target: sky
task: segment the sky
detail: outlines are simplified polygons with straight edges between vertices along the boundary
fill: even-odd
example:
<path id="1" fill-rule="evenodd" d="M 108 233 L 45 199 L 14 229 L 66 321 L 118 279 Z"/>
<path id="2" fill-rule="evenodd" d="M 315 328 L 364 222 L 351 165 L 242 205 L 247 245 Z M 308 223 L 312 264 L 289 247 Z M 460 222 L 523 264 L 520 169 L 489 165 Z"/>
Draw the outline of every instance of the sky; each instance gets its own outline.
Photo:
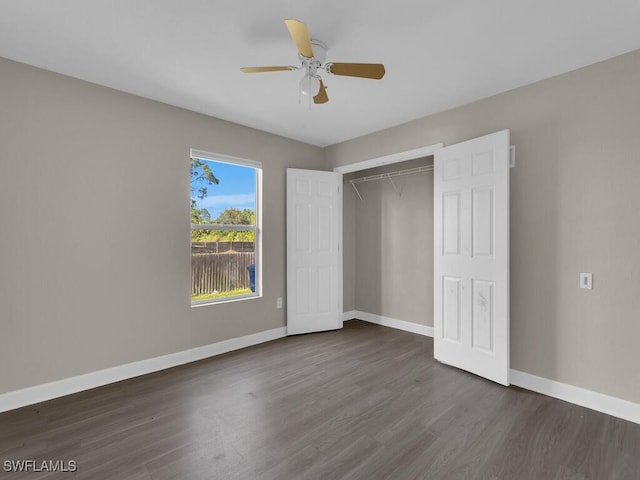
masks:
<path id="1" fill-rule="evenodd" d="M 253 168 L 219 162 L 215 162 L 201 159 L 209 164 L 213 173 L 220 181 L 218 185 L 207 185 L 202 181 L 202 185 L 207 187 L 207 196 L 203 199 L 197 198 L 195 192 L 190 196 L 196 200 L 197 208 L 205 208 L 209 211 L 212 220 L 218 217 L 221 212 L 228 208 L 234 207 L 241 210 L 248 208 L 255 211 L 255 171 Z M 199 188 L 200 184 L 196 183 L 191 187 Z"/>

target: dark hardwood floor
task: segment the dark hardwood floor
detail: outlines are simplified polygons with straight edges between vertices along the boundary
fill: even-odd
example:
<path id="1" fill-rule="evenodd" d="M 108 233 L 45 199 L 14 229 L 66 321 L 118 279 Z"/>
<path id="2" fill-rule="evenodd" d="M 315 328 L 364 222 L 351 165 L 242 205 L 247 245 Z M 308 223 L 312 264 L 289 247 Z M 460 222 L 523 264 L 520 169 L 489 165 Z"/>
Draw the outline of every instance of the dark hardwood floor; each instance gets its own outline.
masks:
<path id="1" fill-rule="evenodd" d="M 433 339 L 352 320 L 340 331 L 286 338 L 213 358 L 14 411 L 0 414 L 0 478 L 157 479 L 278 479 L 445 479 L 640 480 L 640 426 L 629 422 L 517 388 L 505 388 L 453 368 L 438 364 L 432 358 Z M 6 473 L 4 462 L 23 459 L 76 461 L 76 473 Z"/>

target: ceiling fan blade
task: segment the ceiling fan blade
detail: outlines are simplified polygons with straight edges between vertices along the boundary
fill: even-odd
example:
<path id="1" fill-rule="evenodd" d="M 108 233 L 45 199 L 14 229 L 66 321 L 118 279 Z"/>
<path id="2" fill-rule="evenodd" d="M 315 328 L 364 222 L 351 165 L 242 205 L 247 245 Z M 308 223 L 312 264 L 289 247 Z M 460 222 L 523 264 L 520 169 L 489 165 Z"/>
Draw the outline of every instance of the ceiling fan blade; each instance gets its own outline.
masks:
<path id="1" fill-rule="evenodd" d="M 292 38 L 300 54 L 307 58 L 311 58 L 314 56 L 311 43 L 310 38 L 306 24 L 295 19 L 286 19 L 285 22 Z"/>
<path id="2" fill-rule="evenodd" d="M 280 71 L 295 70 L 295 67 L 285 66 L 266 66 L 262 67 L 243 67 L 239 70 L 244 73 L 252 73 L 267 72 Z"/>
<path id="3" fill-rule="evenodd" d="M 329 100 L 326 90 L 326 89 L 322 80 L 320 80 L 320 88 L 318 94 L 315 96 L 313 98 L 315 104 L 322 104 L 328 102 Z"/>
<path id="4" fill-rule="evenodd" d="M 380 64 L 349 63 L 328 63 L 326 67 L 327 71 L 335 75 L 348 76 L 375 79 L 381 79 L 385 74 L 385 70 L 384 65 Z"/>

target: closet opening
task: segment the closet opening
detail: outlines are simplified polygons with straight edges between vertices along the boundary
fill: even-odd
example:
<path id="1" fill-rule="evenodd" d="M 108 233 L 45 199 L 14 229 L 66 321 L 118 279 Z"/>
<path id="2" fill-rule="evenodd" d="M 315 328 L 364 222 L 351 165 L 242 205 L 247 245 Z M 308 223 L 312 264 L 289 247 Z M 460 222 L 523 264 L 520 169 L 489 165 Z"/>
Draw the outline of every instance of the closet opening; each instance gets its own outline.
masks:
<path id="1" fill-rule="evenodd" d="M 343 175 L 343 303 L 346 319 L 356 318 L 385 325 L 394 326 L 427 335 L 433 335 L 433 233 L 434 229 L 433 204 L 433 154 L 350 172 Z"/>

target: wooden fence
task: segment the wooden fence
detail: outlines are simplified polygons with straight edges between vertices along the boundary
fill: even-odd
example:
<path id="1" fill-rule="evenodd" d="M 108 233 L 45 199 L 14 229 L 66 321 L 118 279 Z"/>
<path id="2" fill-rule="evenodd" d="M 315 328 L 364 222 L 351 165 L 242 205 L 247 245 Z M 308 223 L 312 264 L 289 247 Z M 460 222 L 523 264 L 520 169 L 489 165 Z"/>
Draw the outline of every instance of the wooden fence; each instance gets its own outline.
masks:
<path id="1" fill-rule="evenodd" d="M 250 286 L 249 274 L 247 268 L 250 265 L 255 263 L 255 252 L 246 252 L 244 253 L 220 253 L 192 254 L 191 258 L 192 266 L 192 295 L 197 295 L 228 291 L 238 289 L 248 289 Z"/>
<path id="2" fill-rule="evenodd" d="M 192 254 L 198 253 L 219 253 L 250 252 L 255 252 L 255 246 L 254 242 L 242 242 L 238 241 L 228 242 L 201 242 L 191 241 L 191 250 Z"/>

